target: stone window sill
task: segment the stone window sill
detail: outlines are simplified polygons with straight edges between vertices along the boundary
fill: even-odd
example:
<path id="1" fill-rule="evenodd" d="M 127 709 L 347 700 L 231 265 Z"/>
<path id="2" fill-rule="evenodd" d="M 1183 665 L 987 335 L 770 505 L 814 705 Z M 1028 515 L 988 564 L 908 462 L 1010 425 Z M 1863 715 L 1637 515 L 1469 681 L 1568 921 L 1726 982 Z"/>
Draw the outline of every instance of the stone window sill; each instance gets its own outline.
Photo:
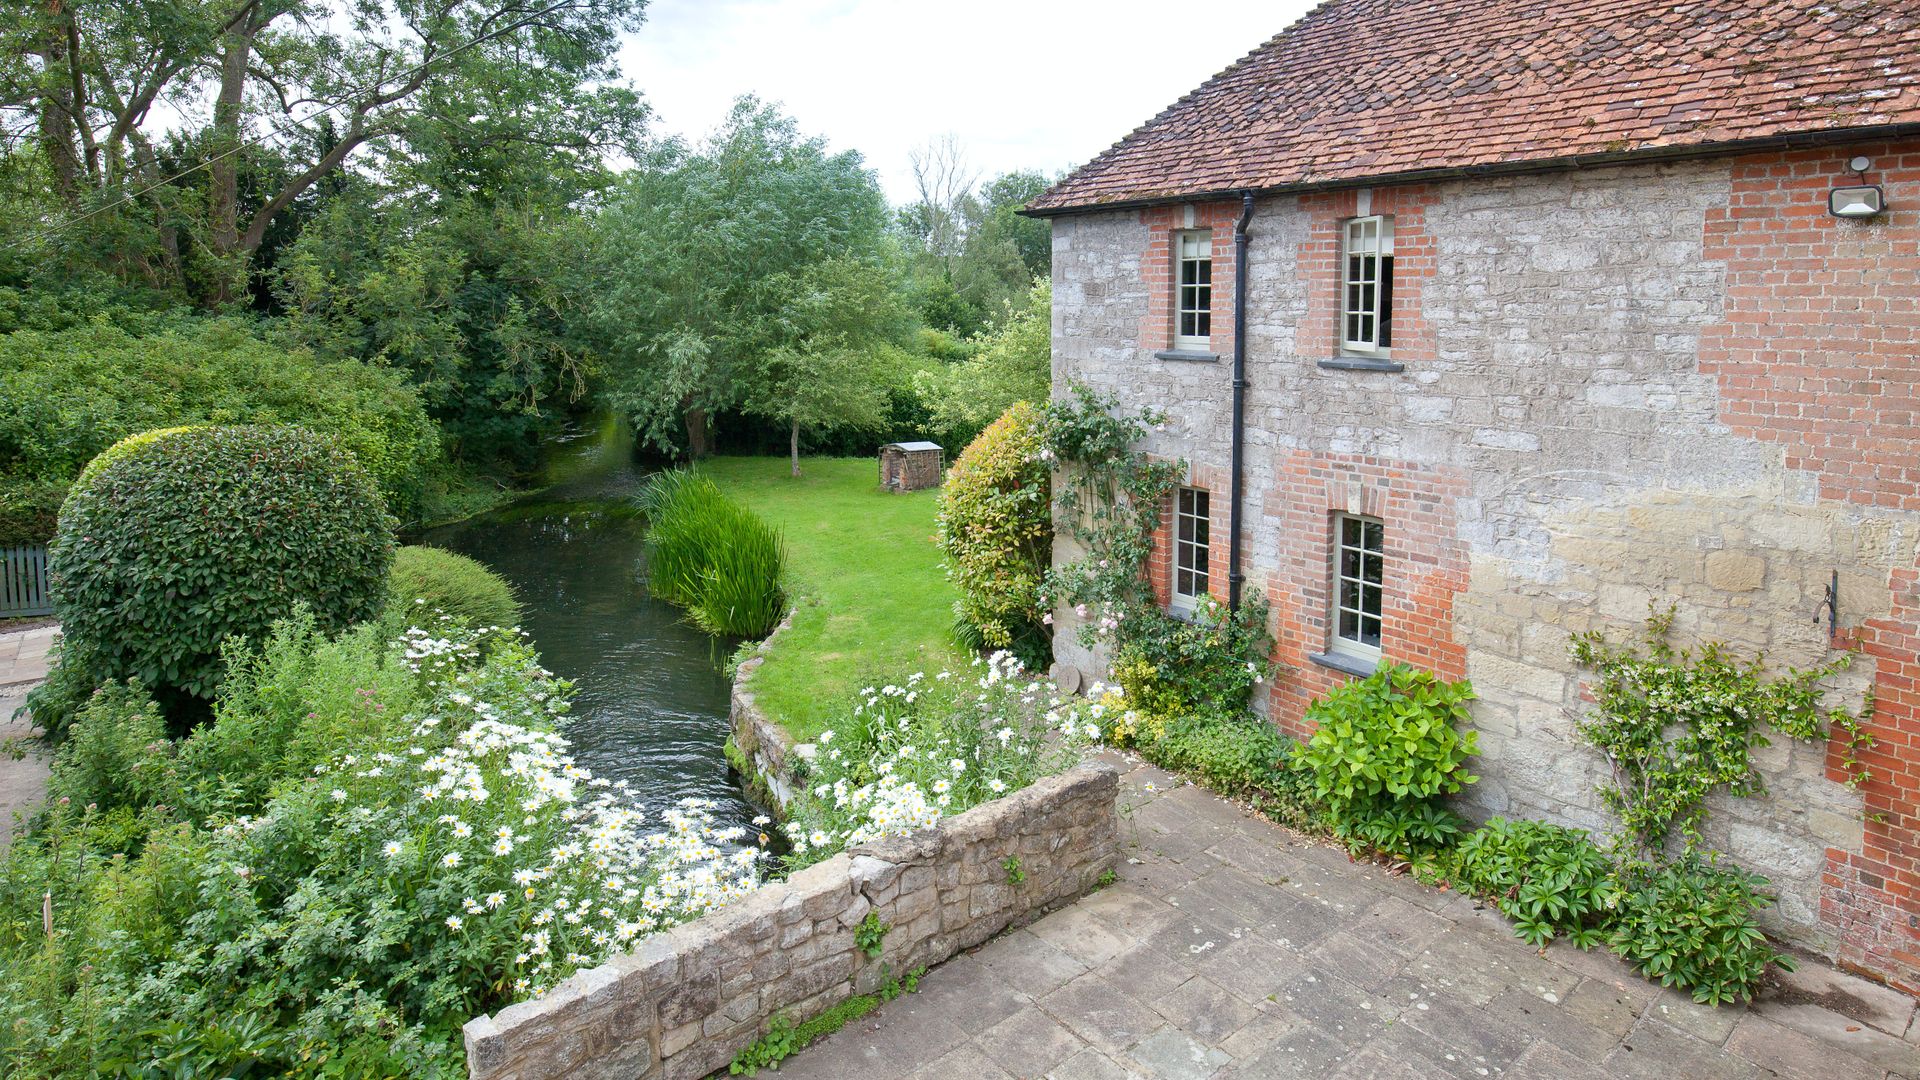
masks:
<path id="1" fill-rule="evenodd" d="M 1215 353 L 1176 349 L 1156 351 L 1153 355 L 1155 359 L 1166 361 L 1217 363 L 1221 358 L 1220 354 Z"/>
<path id="2" fill-rule="evenodd" d="M 1378 667 L 1378 662 L 1366 660 L 1339 653 L 1316 653 L 1308 655 L 1308 659 L 1314 664 L 1363 678 L 1373 675 Z"/>
<path id="3" fill-rule="evenodd" d="M 1404 365 L 1390 360 L 1370 357 L 1341 356 L 1319 360 L 1317 365 L 1323 369 L 1349 371 L 1396 373 L 1405 371 Z"/>

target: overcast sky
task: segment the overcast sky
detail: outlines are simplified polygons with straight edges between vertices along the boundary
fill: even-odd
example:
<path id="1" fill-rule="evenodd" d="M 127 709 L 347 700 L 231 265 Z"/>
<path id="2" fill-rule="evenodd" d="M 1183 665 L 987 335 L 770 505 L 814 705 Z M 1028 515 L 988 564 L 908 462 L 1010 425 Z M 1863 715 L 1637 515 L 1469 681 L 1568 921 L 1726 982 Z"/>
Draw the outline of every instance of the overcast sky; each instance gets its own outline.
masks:
<path id="1" fill-rule="evenodd" d="M 718 126 L 734 97 L 749 92 L 782 104 L 807 133 L 826 136 L 835 149 L 860 150 L 896 204 L 912 200 L 908 153 L 934 136 L 952 132 L 983 177 L 1022 167 L 1053 173 L 1084 162 L 1305 13 L 1313 0 L 1220 0 L 1202 5 L 1134 0 L 892 0 L 651 0 L 646 24 L 621 53 L 624 71 L 655 109 L 655 130 L 699 137 Z"/>

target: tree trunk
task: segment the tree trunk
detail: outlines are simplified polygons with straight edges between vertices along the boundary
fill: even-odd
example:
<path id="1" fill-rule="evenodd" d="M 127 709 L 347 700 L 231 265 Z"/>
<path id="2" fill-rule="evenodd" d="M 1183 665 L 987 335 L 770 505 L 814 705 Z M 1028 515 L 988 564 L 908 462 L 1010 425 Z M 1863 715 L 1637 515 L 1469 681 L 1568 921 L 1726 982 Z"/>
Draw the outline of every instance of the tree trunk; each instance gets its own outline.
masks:
<path id="1" fill-rule="evenodd" d="M 687 406 L 684 415 L 688 440 L 689 457 L 696 460 L 711 455 L 709 420 L 706 410 L 695 406 Z"/>
<path id="2" fill-rule="evenodd" d="M 241 250 L 237 182 L 245 91 L 253 41 L 261 27 L 257 9 L 248 11 L 236 19 L 224 37 L 220 71 L 220 86 L 213 110 L 209 170 L 209 240 L 214 254 L 224 259 L 245 258 Z M 212 299 L 220 303 L 230 298 L 245 273 L 239 267 L 229 266 L 219 276 Z"/>
<path id="3" fill-rule="evenodd" d="M 799 443 L 800 425 L 798 419 L 790 421 L 790 445 L 791 477 L 796 478 L 801 477 L 801 471 L 799 457 Z"/>
<path id="4" fill-rule="evenodd" d="M 71 68 L 78 62 L 71 49 L 72 17 L 60 0 L 53 0 L 48 5 L 49 21 L 41 53 L 46 68 L 43 74 L 46 84 L 41 94 L 39 125 L 42 145 L 52 173 L 55 192 L 70 209 L 78 208 L 81 165 L 75 146 L 78 123 L 76 119 L 80 105 L 73 88 L 77 81 Z"/>

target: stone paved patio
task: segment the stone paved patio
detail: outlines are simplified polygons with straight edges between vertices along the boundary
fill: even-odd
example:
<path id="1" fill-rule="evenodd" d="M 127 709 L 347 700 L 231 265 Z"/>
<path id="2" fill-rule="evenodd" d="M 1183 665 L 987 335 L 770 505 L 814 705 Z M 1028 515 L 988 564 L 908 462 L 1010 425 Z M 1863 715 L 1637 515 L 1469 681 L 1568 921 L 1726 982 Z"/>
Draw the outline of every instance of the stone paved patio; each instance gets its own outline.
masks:
<path id="1" fill-rule="evenodd" d="M 44 795 L 50 762 L 26 719 L 13 717 L 29 690 L 48 675 L 48 652 L 58 636 L 58 627 L 49 626 L 0 634 L 0 849 L 4 849 L 13 832 L 16 814 L 28 813 L 39 806 Z M 8 747 L 19 747 L 26 756 L 15 759 Z"/>
<path id="2" fill-rule="evenodd" d="M 1122 834 L 1129 858 L 1116 885 L 931 971 L 920 987 L 795 1057 L 778 1070 L 783 1080 L 996 1080 L 1007 1077 L 1096 1078 L 1442 1077 L 1641 1078 L 1787 1077 L 1802 1080 L 1920 1078 L 1914 998 L 1809 963 L 1751 1009 L 1711 1009 L 1647 983 L 1609 954 L 1556 945 L 1543 956 L 1514 937 L 1496 912 L 1455 894 L 1429 889 L 1266 822 L 1151 767 L 1124 763 Z"/>

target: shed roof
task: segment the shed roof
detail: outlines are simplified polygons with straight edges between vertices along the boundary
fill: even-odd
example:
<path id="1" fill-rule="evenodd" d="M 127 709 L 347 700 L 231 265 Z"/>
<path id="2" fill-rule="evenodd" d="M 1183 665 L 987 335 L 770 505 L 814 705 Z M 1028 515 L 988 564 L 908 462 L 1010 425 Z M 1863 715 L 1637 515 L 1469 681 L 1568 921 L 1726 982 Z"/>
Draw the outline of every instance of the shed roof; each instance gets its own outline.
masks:
<path id="1" fill-rule="evenodd" d="M 887 444 L 886 448 L 907 451 L 938 451 L 943 449 L 940 445 L 929 441 L 914 441 L 912 442 L 899 442 Z"/>
<path id="2" fill-rule="evenodd" d="M 1342 186 L 1377 179 L 1688 153 L 1826 136 L 1920 132 L 1920 5 L 1913 0 L 1708 0 L 1691 3 L 1577 0 L 1327 0 L 1302 19 L 1184 97 L 1034 200 L 1027 212 L 1040 214 L 1260 191 Z"/>

